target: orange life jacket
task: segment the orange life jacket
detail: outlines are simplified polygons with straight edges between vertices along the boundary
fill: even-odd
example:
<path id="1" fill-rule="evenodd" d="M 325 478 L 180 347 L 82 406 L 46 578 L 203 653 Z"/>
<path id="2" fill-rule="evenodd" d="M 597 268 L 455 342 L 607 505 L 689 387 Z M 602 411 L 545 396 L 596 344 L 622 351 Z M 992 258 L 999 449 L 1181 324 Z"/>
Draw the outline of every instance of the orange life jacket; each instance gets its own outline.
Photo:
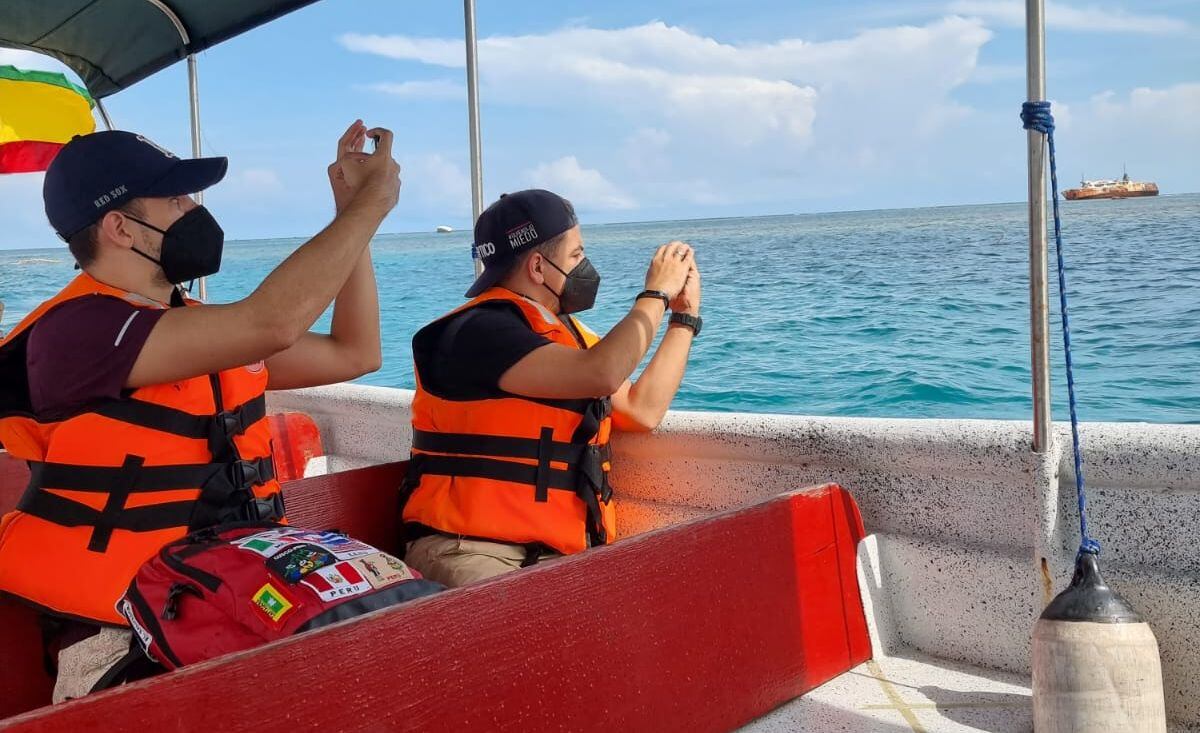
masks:
<path id="1" fill-rule="evenodd" d="M 446 400 L 425 388 L 421 373 L 423 358 L 416 354 L 417 389 L 412 408 L 414 437 L 403 517 L 411 537 L 428 530 L 449 534 L 526 545 L 543 545 L 562 553 L 576 553 L 590 546 L 611 542 L 615 537 L 615 515 L 608 478 L 611 402 L 610 398 L 569 400 L 539 399 L 510 395 L 474 400 Z M 559 344 L 583 350 L 600 339 L 572 317 L 568 325 L 538 303 L 501 288 L 493 288 L 422 329 L 414 339 L 414 351 L 422 344 L 436 344 L 454 316 L 485 303 L 506 302 L 521 314 L 532 330 Z"/>
<path id="2" fill-rule="evenodd" d="M 130 391 L 120 399 L 102 400 L 66 415 L 34 415 L 30 405 L 25 350 L 32 325 L 54 308 L 76 298 L 94 295 L 120 298 L 140 308 L 155 309 L 163 305 L 81 275 L 57 295 L 41 305 L 0 342 L 0 442 L 13 456 L 29 461 L 31 480 L 16 509 L 0 519 L 0 589 L 57 615 L 116 625 L 127 623 L 114 607 L 140 565 L 164 545 L 194 529 L 239 519 L 283 518 L 282 494 L 274 476 L 264 394 L 268 375 L 262 363 Z"/>

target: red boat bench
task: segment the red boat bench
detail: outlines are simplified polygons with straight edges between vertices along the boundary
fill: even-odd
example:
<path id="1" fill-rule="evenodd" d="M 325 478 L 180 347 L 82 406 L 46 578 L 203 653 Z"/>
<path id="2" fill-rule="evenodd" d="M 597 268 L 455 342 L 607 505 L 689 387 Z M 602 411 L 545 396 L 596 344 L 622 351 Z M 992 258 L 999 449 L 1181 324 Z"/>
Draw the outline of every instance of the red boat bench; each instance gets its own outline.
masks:
<path id="1" fill-rule="evenodd" d="M 44 707 L 0 722 L 4 731 L 257 731 L 273 725 L 333 730 L 576 731 L 676 730 L 719 731 L 734 729 L 870 658 L 870 644 L 857 586 L 855 551 L 863 530 L 857 507 L 844 489 L 829 485 L 782 495 L 761 504 L 632 537 L 615 544 L 245 652 L 54 707 Z M 379 546 L 395 548 L 397 489 L 405 464 L 391 464 L 288 483 L 285 489 L 291 521 L 298 526 L 335 527 Z M 40 643 L 32 613 L 9 601 L 0 603 L 0 717 L 47 703 L 50 683 L 42 669 Z M 0 486 L 0 509 L 11 507 L 16 495 Z"/>

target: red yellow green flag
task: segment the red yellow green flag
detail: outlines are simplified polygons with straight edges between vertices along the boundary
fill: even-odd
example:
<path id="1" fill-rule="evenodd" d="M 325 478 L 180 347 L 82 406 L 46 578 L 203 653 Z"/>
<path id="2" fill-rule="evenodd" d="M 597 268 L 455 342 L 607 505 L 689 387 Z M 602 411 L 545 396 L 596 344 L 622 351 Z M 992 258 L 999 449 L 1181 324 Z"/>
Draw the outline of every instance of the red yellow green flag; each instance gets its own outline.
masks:
<path id="1" fill-rule="evenodd" d="M 41 71 L 27 71 L 0 64 L 0 173 L 14 173 L 44 171 L 60 148 L 73 137 L 94 131 L 95 123 L 91 110 L 94 102 L 86 90 L 72 83 L 61 73 Z"/>

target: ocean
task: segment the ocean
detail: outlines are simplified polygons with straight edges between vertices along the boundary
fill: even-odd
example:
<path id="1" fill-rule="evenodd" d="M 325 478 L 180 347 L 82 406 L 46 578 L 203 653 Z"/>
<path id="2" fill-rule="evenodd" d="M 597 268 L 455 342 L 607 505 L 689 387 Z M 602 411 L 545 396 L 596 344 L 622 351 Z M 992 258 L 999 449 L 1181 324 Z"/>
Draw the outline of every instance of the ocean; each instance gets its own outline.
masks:
<path id="1" fill-rule="evenodd" d="M 694 245 L 703 279 L 704 333 L 695 342 L 685 381 L 673 406 L 677 409 L 855 416 L 1028 419 L 1031 412 L 1026 208 L 1023 203 L 913 209 L 583 226 L 587 253 L 603 276 L 597 307 L 582 319 L 601 333 L 620 319 L 642 286 L 646 263 L 658 245 L 679 238 Z M 1063 203 L 1073 346 L 1080 419 L 1088 421 L 1200 422 L 1200 193 L 1134 200 Z M 379 235 L 372 245 L 381 295 L 384 368 L 358 381 L 392 387 L 413 387 L 410 339 L 420 326 L 461 303 L 472 274 L 468 232 Z M 73 260 L 62 250 L 0 250 L 0 299 L 6 306 L 0 327 L 4 331 L 71 278 Z M 245 296 L 304 239 L 227 242 L 221 274 L 209 279 L 209 301 L 226 302 Z M 1054 418 L 1068 419 L 1053 254 L 1050 250 Z M 328 313 L 316 327 L 328 328 Z"/>

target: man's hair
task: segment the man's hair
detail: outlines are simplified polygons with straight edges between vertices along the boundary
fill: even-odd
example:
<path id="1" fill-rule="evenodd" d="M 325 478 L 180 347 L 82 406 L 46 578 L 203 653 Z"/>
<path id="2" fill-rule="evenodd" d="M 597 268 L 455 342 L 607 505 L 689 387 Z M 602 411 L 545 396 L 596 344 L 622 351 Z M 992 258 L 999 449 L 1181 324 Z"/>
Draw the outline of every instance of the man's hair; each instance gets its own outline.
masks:
<path id="1" fill-rule="evenodd" d="M 566 234 L 565 232 L 535 247 L 530 253 L 537 252 L 547 258 L 553 258 L 558 254 L 562 244 L 565 240 Z"/>
<path id="2" fill-rule="evenodd" d="M 84 268 L 92 264 L 97 257 L 99 245 L 100 221 L 96 221 L 73 235 L 68 240 L 68 248 L 80 267 Z M 114 210 L 140 217 L 144 216 L 144 209 L 139 200 L 135 199 Z"/>
<path id="3" fill-rule="evenodd" d="M 539 245 L 532 250 L 539 253 L 548 258 L 556 256 L 566 236 L 567 232 L 563 232 L 555 237 Z M 562 200 L 571 218 L 576 220 L 576 215 L 572 203 L 564 197 Z"/>

